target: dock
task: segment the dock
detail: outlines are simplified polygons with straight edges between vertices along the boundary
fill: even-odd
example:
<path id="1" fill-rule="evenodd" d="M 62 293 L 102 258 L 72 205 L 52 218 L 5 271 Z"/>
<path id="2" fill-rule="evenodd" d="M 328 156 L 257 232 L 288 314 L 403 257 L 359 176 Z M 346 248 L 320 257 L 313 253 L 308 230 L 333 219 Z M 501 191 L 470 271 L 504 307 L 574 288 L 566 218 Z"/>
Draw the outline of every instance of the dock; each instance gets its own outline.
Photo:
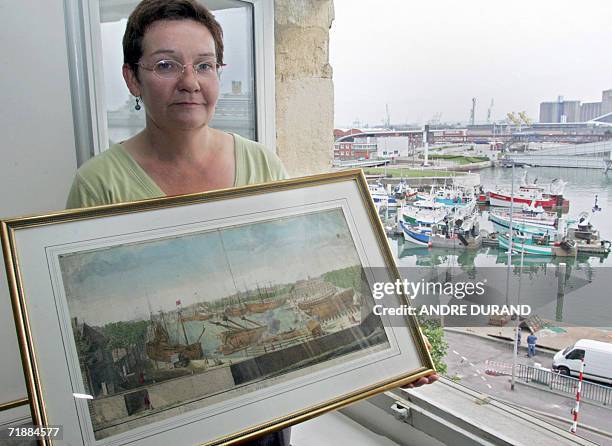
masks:
<path id="1" fill-rule="evenodd" d="M 470 237 L 466 239 L 468 243 L 466 246 L 457 236 L 449 238 L 442 236 L 433 236 L 431 239 L 431 246 L 435 248 L 444 248 L 457 249 L 461 248 L 466 249 L 478 249 L 482 244 L 483 239 L 479 234 L 475 237 Z"/>
<path id="2" fill-rule="evenodd" d="M 577 253 L 605 255 L 611 252 L 611 243 L 608 241 L 599 241 L 596 243 L 588 243 L 584 241 L 575 239 L 575 252 L 573 249 L 569 254 L 569 256 L 573 256 Z M 492 234 L 486 234 L 482 239 L 481 246 L 490 247 L 500 247 L 497 238 Z M 561 250 L 556 250 L 554 254 L 558 256 L 562 254 Z M 568 256 L 566 253 L 564 256 Z"/>
<path id="3" fill-rule="evenodd" d="M 588 243 L 581 241 L 580 242 L 576 241 L 576 246 L 578 253 L 600 254 L 605 255 L 603 254 L 608 254 L 611 250 L 610 246 L 610 242 L 606 241 L 601 241 L 598 243 Z"/>

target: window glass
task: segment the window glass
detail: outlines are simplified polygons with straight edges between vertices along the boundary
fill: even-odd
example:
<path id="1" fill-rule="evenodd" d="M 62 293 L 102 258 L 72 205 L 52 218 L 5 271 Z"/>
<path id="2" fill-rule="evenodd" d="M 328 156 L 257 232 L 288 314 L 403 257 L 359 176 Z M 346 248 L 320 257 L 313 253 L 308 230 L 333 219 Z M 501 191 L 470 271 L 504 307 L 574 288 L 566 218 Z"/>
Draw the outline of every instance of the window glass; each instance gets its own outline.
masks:
<path id="1" fill-rule="evenodd" d="M 566 359 L 576 360 L 580 360 L 584 359 L 585 351 L 580 349 L 575 349 L 577 350 L 574 350 L 566 356 Z"/>
<path id="2" fill-rule="evenodd" d="M 257 139 L 255 108 L 255 94 L 252 3 L 234 0 L 200 1 L 211 9 L 224 30 L 224 61 L 227 65 L 221 73 L 220 97 L 217 104 L 215 116 L 209 125 L 213 127 L 238 134 L 250 139 Z M 135 99 L 129 92 L 123 79 L 121 69 L 123 62 L 122 39 L 128 17 L 139 0 L 118 3 L 111 0 L 100 0 L 100 27 L 106 112 L 107 116 L 109 144 L 120 142 L 139 132 L 145 126 L 145 109 L 135 110 Z"/>

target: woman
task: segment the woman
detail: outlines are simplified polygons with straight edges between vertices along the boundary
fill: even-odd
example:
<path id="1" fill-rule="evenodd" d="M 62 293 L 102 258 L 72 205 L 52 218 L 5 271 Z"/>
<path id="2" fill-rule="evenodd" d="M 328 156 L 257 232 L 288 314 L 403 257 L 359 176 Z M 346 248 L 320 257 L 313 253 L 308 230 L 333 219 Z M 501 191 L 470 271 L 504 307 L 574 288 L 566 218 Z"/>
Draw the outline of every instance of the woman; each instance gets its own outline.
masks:
<path id="1" fill-rule="evenodd" d="M 84 164 L 78 171 L 69 194 L 67 207 L 76 208 L 190 193 L 277 180 L 288 177 L 279 159 L 260 144 L 209 127 L 219 95 L 219 70 L 223 65 L 223 45 L 221 28 L 209 11 L 195 1 L 187 0 L 144 0 L 138 5 L 129 18 L 123 41 L 124 58 L 123 75 L 131 94 L 136 97 L 136 110 L 145 105 L 146 125 L 143 131 L 122 143 L 113 145 L 108 150 Z M 260 445 L 289 445 L 290 430 L 284 428 L 252 443 Z M 420 378 L 416 385 L 426 384 L 436 378 Z"/>
<path id="2" fill-rule="evenodd" d="M 222 29 L 209 11 L 195 1 L 183 0 L 144 0 L 138 5 L 129 18 L 123 41 L 124 58 L 123 75 L 130 92 L 136 99 L 136 110 L 145 105 L 146 125 L 143 131 L 122 143 L 113 145 L 105 152 L 84 164 L 78 171 L 68 197 L 67 208 L 85 207 L 211 190 L 284 179 L 287 175 L 279 159 L 260 144 L 209 127 L 219 95 L 219 70 L 223 65 Z M 252 443 L 259 445 L 289 445 L 290 428 L 267 435 Z"/>
<path id="3" fill-rule="evenodd" d="M 183 0 L 145 0 L 138 5 L 129 18 L 123 41 L 124 57 L 123 76 L 131 94 L 135 96 L 137 109 L 144 105 L 146 116 L 146 125 L 143 131 L 120 144 L 116 144 L 81 167 L 78 171 L 70 192 L 67 204 L 68 208 L 83 207 L 204 191 L 282 179 L 288 176 L 279 159 L 259 144 L 209 127 L 219 95 L 219 70 L 223 65 L 223 45 L 221 28 L 209 11 L 195 1 Z"/>

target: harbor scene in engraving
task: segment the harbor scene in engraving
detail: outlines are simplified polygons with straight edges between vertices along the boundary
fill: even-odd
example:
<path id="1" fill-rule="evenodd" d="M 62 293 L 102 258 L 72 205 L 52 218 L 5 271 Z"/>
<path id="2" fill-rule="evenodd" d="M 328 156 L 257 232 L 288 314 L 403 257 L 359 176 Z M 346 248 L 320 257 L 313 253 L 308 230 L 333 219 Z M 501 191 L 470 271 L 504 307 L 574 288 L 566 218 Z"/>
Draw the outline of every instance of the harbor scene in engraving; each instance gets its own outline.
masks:
<path id="1" fill-rule="evenodd" d="M 85 393 L 92 396 L 88 403 L 95 438 L 100 439 L 195 409 L 201 408 L 350 360 L 388 348 L 389 344 L 380 318 L 372 313 L 373 299 L 351 234 L 341 208 L 278 219 L 59 255 L 59 261 Z"/>

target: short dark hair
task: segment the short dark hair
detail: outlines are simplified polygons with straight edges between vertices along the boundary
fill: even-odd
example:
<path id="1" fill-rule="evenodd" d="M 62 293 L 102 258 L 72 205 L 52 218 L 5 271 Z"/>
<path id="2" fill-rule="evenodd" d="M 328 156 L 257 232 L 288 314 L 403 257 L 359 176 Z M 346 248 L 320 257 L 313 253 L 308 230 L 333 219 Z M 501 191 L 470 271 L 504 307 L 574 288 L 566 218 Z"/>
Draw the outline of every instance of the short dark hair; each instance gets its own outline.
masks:
<path id="1" fill-rule="evenodd" d="M 193 20 L 205 26 L 211 33 L 215 44 L 217 63 L 223 66 L 223 32 L 221 27 L 209 10 L 195 0 L 143 0 L 136 7 L 129 17 L 123 39 L 124 63 L 129 65 L 135 73 L 137 73 L 138 63 L 143 54 L 142 41 L 147 28 L 157 21 L 164 20 Z"/>

